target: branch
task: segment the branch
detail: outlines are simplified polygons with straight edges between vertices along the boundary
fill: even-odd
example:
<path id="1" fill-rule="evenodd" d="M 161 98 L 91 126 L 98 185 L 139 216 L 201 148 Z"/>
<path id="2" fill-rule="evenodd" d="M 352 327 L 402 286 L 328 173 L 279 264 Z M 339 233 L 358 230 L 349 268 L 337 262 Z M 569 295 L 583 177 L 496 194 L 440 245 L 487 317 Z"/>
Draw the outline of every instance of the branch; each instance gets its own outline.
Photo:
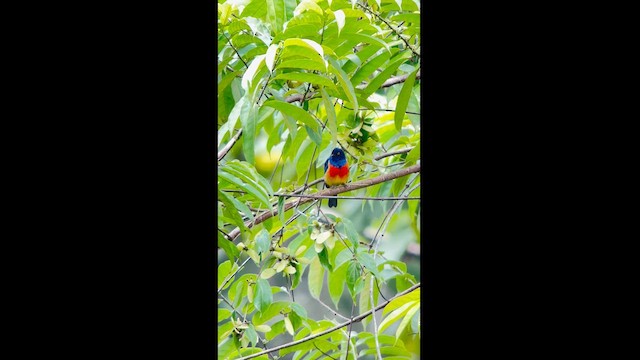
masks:
<path id="1" fill-rule="evenodd" d="M 364 180 L 341 186 L 334 187 L 319 191 L 315 196 L 332 196 L 337 194 L 371 186 L 387 181 L 421 171 L 420 170 L 420 164 L 418 164 L 393 172 L 384 174 L 375 178 Z M 271 211 L 260 215 L 254 218 L 254 222 L 245 224 L 249 228 L 261 223 L 270 218 L 278 214 L 278 209 L 274 209 Z M 229 233 L 228 239 L 232 241 L 236 239 L 240 233 L 240 229 L 237 227 Z M 283 210 L 285 212 L 296 206 L 297 201 L 286 203 Z M 300 204 L 311 202 L 313 198 L 308 198 L 300 201 Z"/>
<path id="2" fill-rule="evenodd" d="M 406 81 L 406 80 L 410 74 L 407 74 L 399 76 L 395 77 L 392 77 L 385 81 L 381 86 L 381 88 L 389 87 L 397 84 Z M 421 73 L 419 70 L 415 77 L 416 81 L 420 79 Z"/>
<path id="3" fill-rule="evenodd" d="M 380 87 L 380 88 L 384 88 L 392 86 L 401 83 L 405 82 L 408 77 L 411 74 L 407 74 L 403 75 L 392 77 L 386 80 Z M 368 85 L 365 81 L 357 86 L 356 85 L 356 89 L 364 89 Z M 418 71 L 418 72 L 415 77 L 416 80 L 419 80 L 421 76 L 421 71 Z M 383 109 L 377 109 L 380 110 L 385 110 Z"/>
<path id="4" fill-rule="evenodd" d="M 305 99 L 307 100 L 312 98 L 316 93 L 312 92 L 309 92 L 305 98 L 302 94 L 298 94 L 292 95 L 290 96 L 285 99 L 286 102 L 290 103 L 298 101 L 303 101 L 301 100 Z"/>
<path id="5" fill-rule="evenodd" d="M 338 199 L 355 200 L 379 200 L 383 201 L 392 200 L 421 200 L 421 197 L 369 197 L 347 196 L 326 196 L 314 195 L 282 194 L 273 194 L 273 196 L 282 197 L 297 197 L 301 198 L 324 199 L 330 199 L 334 198 Z"/>
<path id="6" fill-rule="evenodd" d="M 390 156 L 401 154 L 410 152 L 414 147 L 409 147 L 411 148 L 407 148 L 398 150 L 392 152 L 388 152 L 377 156 L 373 159 L 376 160 L 376 161 Z"/>
<path id="7" fill-rule="evenodd" d="M 367 111 L 372 110 L 377 111 L 394 112 L 397 110 L 393 109 L 375 109 L 361 108 L 357 110 L 360 111 Z M 422 115 L 419 113 L 409 111 L 405 111 L 405 113 L 409 114 L 418 115 Z M 351 110 L 353 110 L 354 109 L 343 105 L 344 108 Z M 406 82 L 406 79 L 405 80 Z"/>
<path id="8" fill-rule="evenodd" d="M 359 315 L 351 320 L 335 326 L 319 333 L 311 335 L 305 338 L 275 347 L 270 349 L 241 358 L 238 360 L 246 360 L 273 352 L 279 350 L 307 342 L 316 338 L 330 333 L 340 329 L 353 323 L 359 322 L 365 318 L 372 315 L 372 311 L 367 311 L 366 313 Z M 399 293 L 388 301 L 377 306 L 373 311 L 377 311 L 387 306 L 390 302 L 415 290 L 420 287 L 421 283 L 418 283 L 403 292 Z"/>
<path id="9" fill-rule="evenodd" d="M 218 161 L 221 161 L 227 154 L 237 141 L 241 135 L 242 133 L 242 129 L 239 129 L 237 133 L 233 136 L 221 151 L 217 154 Z"/>

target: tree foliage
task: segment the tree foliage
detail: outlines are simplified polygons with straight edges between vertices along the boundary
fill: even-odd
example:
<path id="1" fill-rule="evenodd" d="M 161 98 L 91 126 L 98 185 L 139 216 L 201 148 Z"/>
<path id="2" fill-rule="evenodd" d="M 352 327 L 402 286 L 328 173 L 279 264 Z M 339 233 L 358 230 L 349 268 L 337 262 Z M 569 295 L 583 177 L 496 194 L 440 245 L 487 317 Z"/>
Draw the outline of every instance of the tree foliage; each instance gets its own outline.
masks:
<path id="1" fill-rule="evenodd" d="M 418 0 L 218 0 L 218 246 L 222 254 L 218 269 L 218 351 L 220 359 L 266 359 L 275 356 L 309 360 L 322 357 L 408 359 L 418 354 L 420 298 L 420 282 L 402 259 L 412 243 L 420 241 L 420 5 Z M 349 183 L 344 186 L 321 190 L 324 163 L 334 147 L 342 147 L 348 155 Z M 300 293 L 335 314 L 335 318 L 316 318 L 299 303 Z M 324 209 L 320 202 L 337 195 L 343 199 L 335 210 Z"/>

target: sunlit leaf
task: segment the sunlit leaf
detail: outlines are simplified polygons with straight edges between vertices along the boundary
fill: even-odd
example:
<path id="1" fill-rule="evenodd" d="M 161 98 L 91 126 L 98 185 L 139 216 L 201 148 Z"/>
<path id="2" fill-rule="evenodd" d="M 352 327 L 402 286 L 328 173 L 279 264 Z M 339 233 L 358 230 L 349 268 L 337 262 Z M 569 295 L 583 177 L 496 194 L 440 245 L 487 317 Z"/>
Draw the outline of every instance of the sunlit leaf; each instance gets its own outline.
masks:
<path id="1" fill-rule="evenodd" d="M 387 305 L 383 311 L 383 316 L 390 312 L 410 302 L 415 301 L 420 301 L 420 288 L 419 288 L 409 293 L 404 295 L 393 300 Z"/>
<path id="2" fill-rule="evenodd" d="M 351 102 L 355 113 L 357 113 L 358 107 L 358 102 L 356 96 L 355 90 L 347 75 L 346 74 L 335 60 L 329 57 L 328 60 L 330 64 L 330 68 L 331 72 L 335 74 L 341 86 L 345 92 Z"/>
<path id="3" fill-rule="evenodd" d="M 414 315 L 420 308 L 420 303 L 418 302 L 419 303 L 415 304 L 408 310 L 396 331 L 396 338 L 399 338 L 403 331 L 406 327 L 412 320 Z"/>
<path id="4" fill-rule="evenodd" d="M 398 58 L 385 67 L 385 69 L 372 80 L 363 91 L 364 94 L 369 95 L 379 89 L 382 84 L 392 76 L 400 65 L 407 61 L 407 57 L 410 57 L 410 53 L 405 52 L 401 55 Z"/>
<path id="5" fill-rule="evenodd" d="M 406 109 L 410 99 L 414 84 L 416 75 L 419 70 L 418 68 L 410 74 L 405 81 L 399 95 L 396 107 L 395 118 L 395 124 L 396 130 L 400 131 L 405 114 Z"/>
<path id="6" fill-rule="evenodd" d="M 302 122 L 307 125 L 313 129 L 318 129 L 318 124 L 316 121 L 308 112 L 301 108 L 283 101 L 275 100 L 265 101 L 264 106 L 272 107 L 280 111 L 284 114 L 292 117 Z"/>
<path id="7" fill-rule="evenodd" d="M 344 27 L 345 23 L 345 15 L 343 10 L 338 10 L 334 12 L 335 19 L 338 27 L 338 34 L 339 36 L 340 32 Z"/>
<path id="8" fill-rule="evenodd" d="M 267 50 L 265 58 L 265 63 L 270 72 L 273 72 L 275 61 L 276 54 L 278 46 L 275 44 L 271 44 Z"/>
<path id="9" fill-rule="evenodd" d="M 297 72 L 286 73 L 277 75 L 274 79 L 280 79 L 291 80 L 321 85 L 331 87 L 336 87 L 332 80 L 324 76 L 311 73 Z"/>
<path id="10" fill-rule="evenodd" d="M 404 304 L 390 313 L 385 318 L 379 325 L 378 331 L 382 332 L 389 326 L 393 323 L 398 320 L 404 315 L 415 305 L 419 303 L 419 300 L 415 300 Z"/>

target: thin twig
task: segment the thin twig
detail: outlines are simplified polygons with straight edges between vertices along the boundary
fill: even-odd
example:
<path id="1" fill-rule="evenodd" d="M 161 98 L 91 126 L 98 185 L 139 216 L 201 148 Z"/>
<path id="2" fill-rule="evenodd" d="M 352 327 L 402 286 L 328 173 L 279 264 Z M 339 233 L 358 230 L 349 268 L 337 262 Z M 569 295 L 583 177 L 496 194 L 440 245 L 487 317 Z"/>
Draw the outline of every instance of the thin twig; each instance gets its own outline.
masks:
<path id="1" fill-rule="evenodd" d="M 333 309 L 328 305 L 323 302 L 318 298 L 319 299 L 316 299 L 319 303 L 329 310 L 335 315 L 345 320 L 350 320 L 350 319 L 340 314 L 335 310 Z"/>
<path id="2" fill-rule="evenodd" d="M 420 54 L 418 54 L 408 42 L 405 38 L 400 35 L 397 29 L 396 29 L 392 26 L 383 18 L 368 7 L 359 3 L 355 3 L 358 5 L 369 12 L 383 22 L 401 39 L 412 52 L 413 54 L 419 58 L 420 58 Z"/>
<path id="3" fill-rule="evenodd" d="M 347 334 L 347 347 L 346 351 L 345 360 L 348 360 L 349 351 L 350 349 L 351 329 L 353 325 L 353 322 L 351 322 L 348 327 Z M 353 319 L 353 315 L 355 308 L 355 300 L 352 304 L 351 319 Z"/>
<path id="4" fill-rule="evenodd" d="M 399 208 L 403 201 L 399 200 L 394 203 L 389 211 L 385 216 L 378 230 L 375 235 L 373 240 L 369 246 L 369 250 L 373 247 L 377 240 L 376 248 L 374 252 L 374 260 L 377 253 L 377 249 L 380 242 L 377 238 L 378 235 L 384 227 L 385 230 L 381 233 L 383 238 L 386 227 L 390 221 L 392 214 Z M 418 173 L 413 179 L 406 184 L 401 194 L 405 192 L 407 189 L 417 178 L 419 175 Z M 408 198 L 408 195 L 410 192 L 407 195 Z"/>
<path id="5" fill-rule="evenodd" d="M 384 308 L 392 301 L 413 291 L 420 288 L 421 284 L 417 283 L 411 287 L 400 293 L 399 293 L 388 301 L 379 305 L 375 308 L 363 314 L 358 315 L 351 320 L 337 325 L 331 328 L 309 336 L 299 340 L 293 341 L 289 343 L 274 347 L 268 350 L 246 356 L 237 360 L 246 360 L 286 348 L 301 344 L 333 332 L 353 323 L 359 322 L 371 315 L 374 312 Z"/>
<path id="6" fill-rule="evenodd" d="M 407 148 L 394 151 L 385 153 L 374 157 L 374 160 L 380 160 L 387 157 L 410 152 L 415 147 L 409 147 L 411 148 Z"/>
<path id="7" fill-rule="evenodd" d="M 330 355 L 321 350 L 314 342 L 314 347 L 324 355 L 327 357 L 328 357 L 334 360 L 338 360 L 336 359 Z"/>
<path id="8" fill-rule="evenodd" d="M 230 281 L 244 266 L 244 265 L 252 258 L 248 257 L 247 258 L 238 268 L 234 273 L 227 277 L 220 287 L 217 291 L 218 295 L 220 293 L 228 281 Z"/>
<path id="9" fill-rule="evenodd" d="M 381 347 L 378 339 L 379 335 L 377 323 L 375 314 L 375 310 L 371 311 L 373 326 L 375 343 L 376 345 L 377 354 L 380 360 L 383 360 L 380 349 Z M 371 306 L 373 307 L 375 303 L 374 301 L 373 290 L 373 280 L 376 276 L 371 276 L 370 283 L 370 289 L 371 287 L 370 296 Z"/>
<path id="10" fill-rule="evenodd" d="M 230 46 L 234 51 L 247 69 L 248 69 L 248 65 L 247 64 L 243 59 L 236 48 L 233 45 L 230 40 L 223 31 L 222 34 L 227 40 Z"/>

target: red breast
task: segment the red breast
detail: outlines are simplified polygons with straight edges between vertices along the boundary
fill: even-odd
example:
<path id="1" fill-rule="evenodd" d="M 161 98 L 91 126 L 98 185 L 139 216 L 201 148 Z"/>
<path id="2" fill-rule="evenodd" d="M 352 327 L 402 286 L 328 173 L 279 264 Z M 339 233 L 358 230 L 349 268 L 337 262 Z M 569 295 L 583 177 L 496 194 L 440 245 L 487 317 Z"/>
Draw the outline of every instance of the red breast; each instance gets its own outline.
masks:
<path id="1" fill-rule="evenodd" d="M 330 164 L 329 163 L 328 170 L 328 175 L 331 177 L 344 177 L 348 175 L 349 169 L 346 165 L 345 165 L 341 167 L 335 167 Z"/>

